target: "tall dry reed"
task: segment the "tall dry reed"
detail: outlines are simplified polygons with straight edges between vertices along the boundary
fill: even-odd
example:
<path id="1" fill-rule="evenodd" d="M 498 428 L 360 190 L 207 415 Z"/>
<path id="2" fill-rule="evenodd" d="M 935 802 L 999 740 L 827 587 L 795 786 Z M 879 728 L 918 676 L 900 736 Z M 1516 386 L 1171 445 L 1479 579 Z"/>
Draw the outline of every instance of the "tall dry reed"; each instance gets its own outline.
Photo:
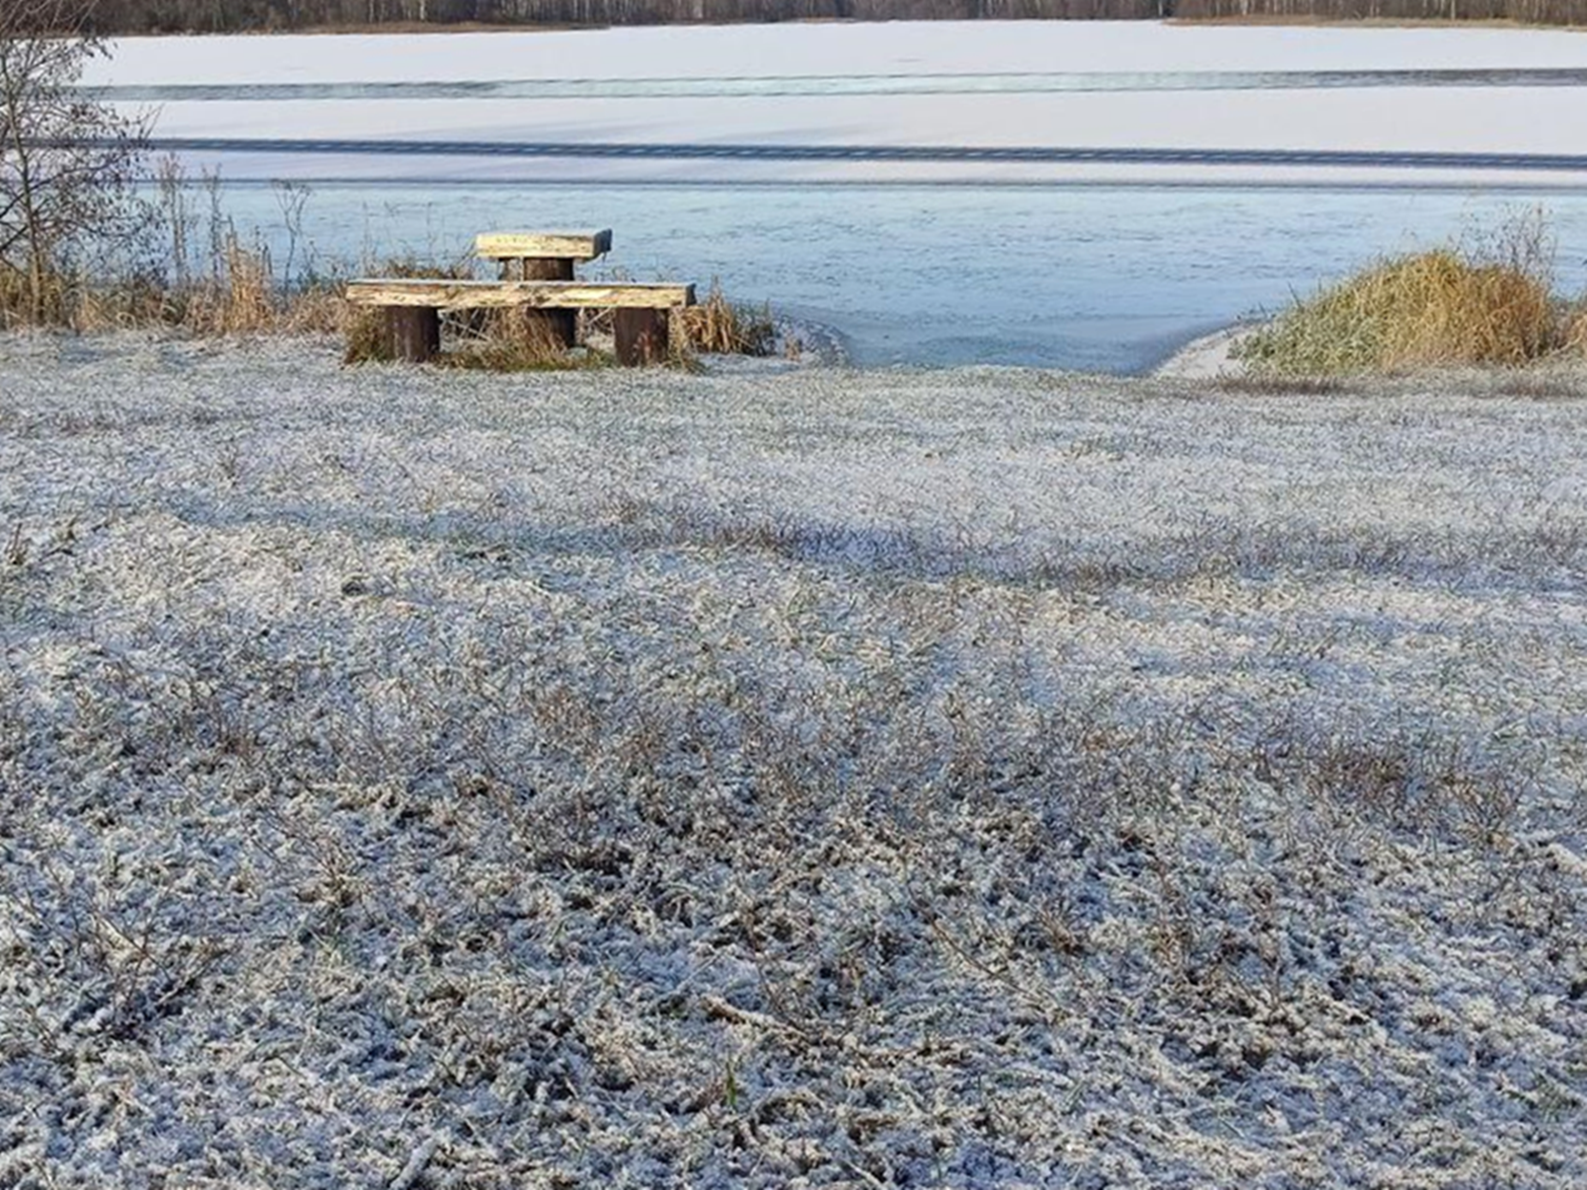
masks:
<path id="1" fill-rule="evenodd" d="M 768 306 L 758 310 L 731 302 L 724 295 L 718 279 L 714 279 L 703 303 L 679 311 L 677 318 L 684 343 L 689 350 L 715 354 L 736 354 L 758 356 L 770 355 L 776 339 L 775 326 Z"/>

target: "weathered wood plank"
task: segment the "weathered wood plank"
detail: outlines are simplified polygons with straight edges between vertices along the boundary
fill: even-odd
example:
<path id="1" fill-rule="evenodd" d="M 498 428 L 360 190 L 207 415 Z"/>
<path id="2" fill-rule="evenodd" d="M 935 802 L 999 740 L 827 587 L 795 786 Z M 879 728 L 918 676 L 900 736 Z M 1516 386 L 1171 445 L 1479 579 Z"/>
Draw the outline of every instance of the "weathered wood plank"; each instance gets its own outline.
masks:
<path id="1" fill-rule="evenodd" d="M 523 280 L 574 281 L 574 260 L 562 258 L 504 258 L 501 262 L 501 280 Z"/>
<path id="2" fill-rule="evenodd" d="M 344 296 L 354 305 L 426 307 L 442 310 L 519 307 L 561 309 L 594 308 L 668 309 L 695 304 L 694 285 L 677 284 L 607 284 L 549 281 L 467 281 L 436 279 L 359 279 L 348 282 Z"/>
<path id="3" fill-rule="evenodd" d="M 476 236 L 474 250 L 476 256 L 485 259 L 542 258 L 561 258 L 580 261 L 591 260 L 611 250 L 612 232 L 607 229 L 590 232 L 557 232 L 527 233 L 519 232 L 485 233 Z"/>

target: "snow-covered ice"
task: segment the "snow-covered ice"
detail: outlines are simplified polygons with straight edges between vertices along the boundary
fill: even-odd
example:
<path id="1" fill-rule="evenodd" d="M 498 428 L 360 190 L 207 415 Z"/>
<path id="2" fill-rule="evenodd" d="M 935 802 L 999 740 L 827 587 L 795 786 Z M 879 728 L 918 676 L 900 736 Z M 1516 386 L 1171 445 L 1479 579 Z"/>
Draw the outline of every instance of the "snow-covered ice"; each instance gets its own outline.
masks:
<path id="1" fill-rule="evenodd" d="M 116 42 L 112 58 L 95 64 L 89 81 L 104 84 L 210 83 L 608 78 L 663 78 L 869 74 L 1222 71 L 1562 68 L 1587 66 L 1587 33 L 1563 30 L 1205 27 L 1142 22 L 905 22 L 668 27 L 434 35 L 135 38 Z"/>
<path id="2" fill-rule="evenodd" d="M 1363 89 L 991 94 L 953 90 L 953 77 L 1081 71 L 1095 73 L 1374 70 L 1587 68 L 1587 37 L 1570 31 L 1203 28 L 1148 23 L 980 22 L 709 27 L 418 36 L 128 39 L 93 70 L 89 82 L 115 86 L 531 80 L 737 79 L 938 77 L 944 93 L 902 95 L 800 95 L 513 99 L 248 101 L 171 99 L 160 106 L 156 132 L 169 137 L 292 137 L 644 143 L 1341 149 L 1587 154 L 1587 124 L 1571 115 L 1587 108 L 1587 87 L 1396 87 Z M 743 166 L 662 160 L 649 164 L 385 159 L 375 165 L 386 177 L 755 178 L 860 180 L 879 177 L 877 166 L 840 163 Z M 977 165 L 886 167 L 885 176 L 933 180 L 1165 180 L 1208 175 L 1196 166 Z M 229 153 L 193 155 L 196 162 L 226 161 L 232 176 L 345 177 L 370 167 L 355 157 L 272 155 L 259 162 Z M 1406 180 L 1405 172 L 1264 168 L 1223 175 L 1227 179 Z M 1561 183 L 1559 176 L 1532 177 L 1535 184 Z"/>

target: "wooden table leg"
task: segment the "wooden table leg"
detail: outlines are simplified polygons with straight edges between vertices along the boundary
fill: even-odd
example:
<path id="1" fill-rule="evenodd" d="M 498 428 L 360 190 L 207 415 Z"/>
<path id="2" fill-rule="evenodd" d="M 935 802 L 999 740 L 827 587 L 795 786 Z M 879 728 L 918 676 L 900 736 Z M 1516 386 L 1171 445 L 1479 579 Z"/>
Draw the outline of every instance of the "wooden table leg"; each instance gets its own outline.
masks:
<path id="1" fill-rule="evenodd" d="M 657 362 L 666 358 L 669 344 L 669 311 L 662 309 L 620 308 L 615 311 L 616 350 L 619 362 L 626 366 L 638 366 Z"/>
<path id="2" fill-rule="evenodd" d="M 533 336 L 544 338 L 548 345 L 565 349 L 574 346 L 576 341 L 577 311 L 556 309 L 527 309 L 524 313 L 526 328 Z M 518 271 L 522 280 L 555 280 L 570 281 L 574 279 L 574 263 L 571 259 L 555 258 L 525 258 L 520 260 Z M 509 272 L 505 261 L 503 267 L 504 276 Z"/>
<path id="3" fill-rule="evenodd" d="M 391 358 L 416 363 L 426 362 L 438 354 L 440 341 L 439 314 L 438 309 L 426 307 L 386 306 L 385 312 L 388 341 Z"/>

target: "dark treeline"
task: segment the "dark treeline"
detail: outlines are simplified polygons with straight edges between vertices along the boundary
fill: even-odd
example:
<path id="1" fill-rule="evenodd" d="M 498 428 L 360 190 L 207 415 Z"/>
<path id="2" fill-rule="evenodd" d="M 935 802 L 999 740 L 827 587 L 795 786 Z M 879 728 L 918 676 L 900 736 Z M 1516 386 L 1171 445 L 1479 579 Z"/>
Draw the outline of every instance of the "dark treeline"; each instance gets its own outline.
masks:
<path id="1" fill-rule="evenodd" d="M 1542 24 L 1587 24 L 1587 0 L 1176 0 L 1175 15 L 1188 19 L 1259 17 L 1407 20 L 1502 20 Z"/>
<path id="2" fill-rule="evenodd" d="M 1506 19 L 1530 23 L 1587 24 L 1587 0 L 99 0 L 91 22 L 95 31 L 103 34 L 183 31 L 208 32 L 362 26 L 487 24 L 585 26 L 644 24 L 762 22 L 797 20 L 1020 19 L 1265 18 L 1425 20 L 1473 20 Z M 0 4 L 26 4 L 29 0 L 0 0 Z"/>
<path id="3" fill-rule="evenodd" d="M 217 31 L 359 26 L 483 24 L 581 26 L 694 23 L 739 23 L 805 20 L 1050 19 L 1146 18 L 1163 15 L 1171 0 L 100 0 L 93 23 L 99 32 Z"/>

